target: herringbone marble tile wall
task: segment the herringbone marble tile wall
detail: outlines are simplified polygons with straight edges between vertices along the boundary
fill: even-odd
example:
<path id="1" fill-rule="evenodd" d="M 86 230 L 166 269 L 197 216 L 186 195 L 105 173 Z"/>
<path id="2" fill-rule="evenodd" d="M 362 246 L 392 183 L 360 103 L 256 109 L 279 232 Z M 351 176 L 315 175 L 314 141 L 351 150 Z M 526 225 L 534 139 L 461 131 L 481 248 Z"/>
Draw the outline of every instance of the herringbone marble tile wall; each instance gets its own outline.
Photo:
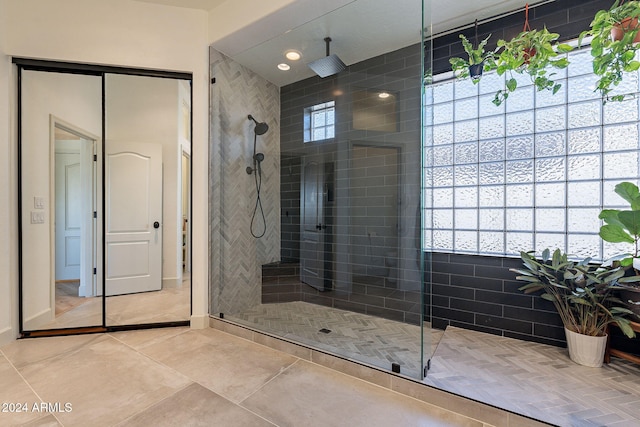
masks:
<path id="1" fill-rule="evenodd" d="M 261 293 L 261 282 L 260 273 L 262 265 L 279 260 L 280 256 L 280 146 L 279 142 L 280 96 L 278 87 L 217 51 L 210 48 L 210 72 L 215 81 L 210 84 L 210 167 L 209 174 L 210 248 L 210 283 L 211 313 L 233 313 L 260 303 Z M 247 175 L 246 166 L 252 166 L 254 134 L 254 124 L 246 117 L 250 114 L 269 125 L 269 132 L 257 137 L 257 152 L 263 152 L 261 198 L 266 221 L 266 232 L 260 240 L 253 237 L 250 230 L 252 213 L 255 205 L 257 193 L 253 175 Z M 258 212 L 254 225 L 254 232 L 259 235 L 263 229 L 262 219 Z"/>

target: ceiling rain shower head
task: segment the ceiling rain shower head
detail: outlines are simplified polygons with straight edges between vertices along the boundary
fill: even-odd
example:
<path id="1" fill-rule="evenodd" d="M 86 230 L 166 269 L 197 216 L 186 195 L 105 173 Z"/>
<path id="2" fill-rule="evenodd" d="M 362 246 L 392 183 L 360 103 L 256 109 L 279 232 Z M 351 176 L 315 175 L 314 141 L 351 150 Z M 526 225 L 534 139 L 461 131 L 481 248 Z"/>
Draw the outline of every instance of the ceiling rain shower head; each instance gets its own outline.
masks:
<path id="1" fill-rule="evenodd" d="M 255 124 L 254 131 L 256 135 L 262 135 L 266 133 L 268 131 L 269 127 L 265 122 L 258 122 L 253 116 L 249 114 L 248 119 L 253 121 Z"/>
<path id="2" fill-rule="evenodd" d="M 324 78 L 338 73 L 346 68 L 346 66 L 342 60 L 335 54 L 330 54 L 330 43 L 332 40 L 329 36 L 324 39 L 326 46 L 326 57 L 317 60 L 307 64 L 319 77 Z"/>

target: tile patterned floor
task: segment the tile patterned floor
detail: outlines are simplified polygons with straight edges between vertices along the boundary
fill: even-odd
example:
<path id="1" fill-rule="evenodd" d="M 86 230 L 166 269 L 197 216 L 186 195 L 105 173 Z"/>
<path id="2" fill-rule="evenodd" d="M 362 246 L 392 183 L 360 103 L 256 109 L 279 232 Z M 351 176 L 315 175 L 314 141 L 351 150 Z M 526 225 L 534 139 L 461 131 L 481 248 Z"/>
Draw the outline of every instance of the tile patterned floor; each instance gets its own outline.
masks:
<path id="1" fill-rule="evenodd" d="M 293 356 L 214 329 L 167 328 L 104 334 L 28 339 L 16 341 L 0 348 L 0 402 L 26 404 L 27 411 L 0 411 L 0 425 L 59 426 L 220 426 L 224 427 L 287 426 L 456 426 L 483 427 L 482 423 Z M 36 410 L 43 402 L 50 405 L 44 410 Z"/>
<path id="2" fill-rule="evenodd" d="M 602 368 L 588 368 L 577 365 L 569 360 L 566 349 L 450 327 L 444 332 L 425 328 L 425 338 L 435 351 L 425 383 L 432 386 L 553 424 L 564 426 L 640 426 L 640 366 L 615 358 L 611 364 Z M 388 369 L 390 360 L 402 363 L 402 373 L 416 377 L 419 373 L 420 331 L 419 327 L 356 313 L 300 302 L 261 305 L 231 318 L 238 323 L 356 360 Z M 330 334 L 319 333 L 321 327 L 333 330 Z"/>
<path id="3" fill-rule="evenodd" d="M 591 368 L 578 365 L 570 360 L 566 349 L 547 345 L 534 343 L 452 327 L 448 327 L 437 348 L 425 383 L 454 393 L 562 426 L 640 426 L 640 366 L 618 358 L 612 358 L 612 363 L 601 368 Z"/>
<path id="4" fill-rule="evenodd" d="M 390 370 L 392 362 L 400 364 L 401 373 L 415 379 L 421 379 L 421 328 L 418 326 L 358 313 L 302 302 L 290 302 L 286 303 L 262 304 L 242 313 L 226 316 L 232 321 L 270 333 L 351 359 L 385 369 Z M 431 351 L 425 352 L 425 359 L 429 358 L 435 349 L 443 331 L 430 329 L 427 324 L 424 331 L 425 347 Z M 326 333 L 320 332 L 323 328 L 332 332 Z"/>

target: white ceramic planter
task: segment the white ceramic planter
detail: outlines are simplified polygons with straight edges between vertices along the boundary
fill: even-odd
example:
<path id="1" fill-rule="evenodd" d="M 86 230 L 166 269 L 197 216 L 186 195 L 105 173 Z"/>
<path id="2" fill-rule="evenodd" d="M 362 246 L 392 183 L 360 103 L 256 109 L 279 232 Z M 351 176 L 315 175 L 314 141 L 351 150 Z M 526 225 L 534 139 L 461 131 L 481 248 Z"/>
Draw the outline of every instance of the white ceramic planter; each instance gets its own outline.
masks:
<path id="1" fill-rule="evenodd" d="M 596 367 L 601 367 L 603 363 L 607 340 L 607 336 L 597 337 L 590 336 L 576 333 L 565 328 L 565 332 L 569 353 L 571 360 L 583 366 Z"/>

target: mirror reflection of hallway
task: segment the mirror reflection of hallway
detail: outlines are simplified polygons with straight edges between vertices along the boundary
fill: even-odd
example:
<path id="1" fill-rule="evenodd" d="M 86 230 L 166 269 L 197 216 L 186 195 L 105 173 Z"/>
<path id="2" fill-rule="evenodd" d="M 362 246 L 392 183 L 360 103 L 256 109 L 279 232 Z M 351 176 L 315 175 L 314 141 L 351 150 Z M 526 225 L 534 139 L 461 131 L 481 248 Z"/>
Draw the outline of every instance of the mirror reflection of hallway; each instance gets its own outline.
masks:
<path id="1" fill-rule="evenodd" d="M 55 321 L 48 326 L 67 327 L 75 327 L 100 324 L 102 320 L 99 294 L 97 272 L 97 258 L 100 240 L 97 234 L 97 220 L 92 213 L 97 210 L 97 137 L 56 117 L 51 117 L 51 131 L 54 143 L 54 234 L 55 280 L 54 291 Z"/>

